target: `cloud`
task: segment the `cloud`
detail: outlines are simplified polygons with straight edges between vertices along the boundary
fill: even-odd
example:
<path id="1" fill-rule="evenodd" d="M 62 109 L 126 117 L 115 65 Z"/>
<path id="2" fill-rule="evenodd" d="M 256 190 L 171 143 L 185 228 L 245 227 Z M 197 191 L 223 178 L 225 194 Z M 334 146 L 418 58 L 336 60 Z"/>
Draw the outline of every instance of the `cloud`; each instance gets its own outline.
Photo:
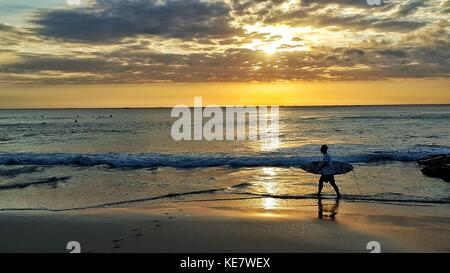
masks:
<path id="1" fill-rule="evenodd" d="M 188 40 L 196 38 L 220 38 L 232 36 L 240 33 L 239 29 L 231 26 L 230 11 L 227 5 L 223 2 L 206 2 L 198 0 L 169 0 L 164 2 L 153 0 L 98 0 L 94 5 L 72 9 L 59 9 L 39 12 L 31 21 L 39 27 L 35 30 L 41 35 L 74 41 L 99 43 L 114 42 L 127 37 L 135 37 L 141 35 L 153 35 L 168 38 L 175 38 Z"/>
<path id="2" fill-rule="evenodd" d="M 349 30 L 360 30 L 373 29 L 378 31 L 401 32 L 406 32 L 415 30 L 428 24 L 428 21 L 422 21 L 404 17 L 425 4 L 412 1 L 409 3 L 400 5 L 388 4 L 381 6 L 369 6 L 365 1 L 355 0 L 337 1 L 339 0 L 320 1 L 309 0 L 301 2 L 302 4 L 287 11 L 277 10 L 261 19 L 268 24 L 283 24 L 296 27 L 311 26 L 321 28 L 328 27 L 339 28 Z M 396 9 L 396 13 L 395 17 L 388 13 Z"/>
<path id="3" fill-rule="evenodd" d="M 450 77 L 450 25 L 441 9 L 448 6 L 448 2 L 430 0 L 424 4 L 413 1 L 392 2 L 379 7 L 370 7 L 362 0 L 332 0 L 322 1 L 304 0 L 299 3 L 285 0 L 223 0 L 98 0 L 94 5 L 77 8 L 58 8 L 51 10 L 41 10 L 35 13 L 31 20 L 35 25 L 31 27 L 22 27 L 0 24 L 0 82 L 53 84 L 62 83 L 140 83 L 163 82 L 221 82 L 327 80 L 378 80 L 395 78 Z M 273 54 L 268 55 L 261 51 L 265 45 L 274 46 Z M 312 26 L 296 33 L 289 27 Z"/>
<path id="4" fill-rule="evenodd" d="M 24 42 L 31 42 L 41 40 L 41 38 L 37 37 L 34 33 L 30 32 L 25 29 L 20 28 L 0 23 L 0 45 L 2 49 L 6 49 L 8 47 L 19 45 Z"/>
<path id="5" fill-rule="evenodd" d="M 355 7 L 366 8 L 370 8 L 373 6 L 368 5 L 368 4 L 366 0 L 325 0 L 327 1 L 319 0 L 302 0 L 301 3 L 302 6 L 311 6 L 328 5 L 333 4 L 338 5 L 344 7 Z M 382 6 L 383 5 L 387 5 L 385 1 L 381 1 Z"/>
<path id="6" fill-rule="evenodd" d="M 400 16 L 405 16 L 410 15 L 417 11 L 420 7 L 423 7 L 427 5 L 426 2 L 427 1 L 417 0 L 409 0 L 411 1 L 406 1 L 406 2 L 399 5 L 396 14 Z"/>
<path id="7" fill-rule="evenodd" d="M 343 80 L 376 80 L 396 78 L 450 77 L 450 54 L 448 50 L 449 44 L 439 46 L 420 46 L 377 48 L 352 48 L 342 47 L 336 48 L 325 46 L 316 48 L 308 52 L 278 52 L 269 57 L 261 52 L 248 49 L 229 49 L 222 53 L 194 53 L 190 54 L 160 53 L 147 52 L 143 50 L 129 51 L 119 50 L 107 53 L 100 53 L 95 58 L 83 59 L 68 59 L 37 56 L 21 56 L 24 60 L 20 63 L 0 66 L 0 73 L 16 76 L 21 73 L 43 75 L 39 77 L 31 78 L 30 81 L 49 84 L 58 83 L 137 83 L 160 82 L 226 82 L 318 80 L 322 79 Z"/>

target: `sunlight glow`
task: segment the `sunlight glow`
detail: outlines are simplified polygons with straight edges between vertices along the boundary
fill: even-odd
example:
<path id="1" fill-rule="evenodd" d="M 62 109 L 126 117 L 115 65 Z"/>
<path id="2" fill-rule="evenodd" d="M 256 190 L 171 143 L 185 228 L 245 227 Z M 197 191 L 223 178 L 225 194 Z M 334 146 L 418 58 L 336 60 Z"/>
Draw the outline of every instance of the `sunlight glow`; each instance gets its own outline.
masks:
<path id="1" fill-rule="evenodd" d="M 283 25 L 271 25 L 263 26 L 259 23 L 254 25 L 243 26 L 247 33 L 254 33 L 262 35 L 264 38 L 255 39 L 251 42 L 245 45 L 244 48 L 263 51 L 267 54 L 271 55 L 277 52 L 298 51 L 308 51 L 309 47 L 303 42 L 301 37 L 312 31 L 310 27 L 291 27 Z"/>
<path id="2" fill-rule="evenodd" d="M 281 5 L 281 9 L 283 12 L 287 12 L 298 6 L 298 0 L 289 0 L 285 2 Z"/>

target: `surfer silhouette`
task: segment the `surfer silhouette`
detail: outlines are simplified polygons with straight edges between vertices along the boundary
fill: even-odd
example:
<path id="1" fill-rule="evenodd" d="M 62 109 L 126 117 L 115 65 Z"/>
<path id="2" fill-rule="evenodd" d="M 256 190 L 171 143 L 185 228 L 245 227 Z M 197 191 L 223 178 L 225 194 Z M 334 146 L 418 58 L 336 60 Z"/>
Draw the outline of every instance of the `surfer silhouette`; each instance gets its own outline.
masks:
<path id="1" fill-rule="evenodd" d="M 320 173 L 321 175 L 320 180 L 319 178 L 319 183 L 317 196 L 321 196 L 322 189 L 323 187 L 323 182 L 328 183 L 332 186 L 336 193 L 338 198 L 340 198 L 340 192 L 335 180 L 334 176 L 335 172 L 331 159 L 330 155 L 328 153 L 328 146 L 326 145 L 322 145 L 320 150 L 323 155 L 323 162 L 321 166 L 317 169 L 316 173 Z"/>

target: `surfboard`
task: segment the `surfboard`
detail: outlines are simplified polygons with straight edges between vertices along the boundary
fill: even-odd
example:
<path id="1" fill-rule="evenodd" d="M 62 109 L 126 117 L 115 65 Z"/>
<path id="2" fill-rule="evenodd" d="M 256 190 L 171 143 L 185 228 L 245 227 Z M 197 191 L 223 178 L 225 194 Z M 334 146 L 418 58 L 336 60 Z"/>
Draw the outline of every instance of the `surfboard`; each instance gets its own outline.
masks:
<path id="1" fill-rule="evenodd" d="M 347 173 L 353 170 L 353 166 L 351 164 L 344 162 L 336 161 L 332 161 L 333 166 L 335 171 L 335 175 L 338 175 Z M 322 166 L 323 162 L 324 161 L 313 161 L 300 166 L 300 168 L 307 172 L 313 173 L 316 174 L 321 174 L 316 172 L 316 170 L 320 168 Z"/>

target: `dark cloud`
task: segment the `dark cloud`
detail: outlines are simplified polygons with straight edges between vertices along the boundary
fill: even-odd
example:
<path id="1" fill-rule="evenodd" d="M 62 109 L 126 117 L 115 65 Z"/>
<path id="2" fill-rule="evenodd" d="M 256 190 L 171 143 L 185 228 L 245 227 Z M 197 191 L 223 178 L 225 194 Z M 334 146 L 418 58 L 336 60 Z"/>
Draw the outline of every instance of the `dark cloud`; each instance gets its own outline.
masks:
<path id="1" fill-rule="evenodd" d="M 3 24 L 0 23 L 0 46 L 3 48 L 10 46 L 18 45 L 19 43 L 20 42 L 15 39 L 11 38 L 11 36 L 15 36 L 17 33 L 13 27 Z"/>
<path id="2" fill-rule="evenodd" d="M 0 63 L 0 82 L 43 83 L 47 84 L 62 83 L 138 83 L 161 82 L 233 82 L 295 80 L 375 80 L 395 78 L 450 77 L 450 23 L 433 17 L 434 13 L 442 15 L 436 6 L 430 6 L 430 2 L 405 1 L 388 3 L 380 7 L 369 7 L 365 0 L 331 0 L 323 1 L 303 0 L 289 10 L 281 9 L 286 0 L 231 0 L 226 3 L 221 1 L 179 0 L 160 1 L 154 0 L 98 0 L 92 7 L 48 10 L 36 13 L 32 20 L 37 26 L 31 29 L 21 28 L 0 24 L 0 45 L 4 49 L 0 54 L 10 61 Z M 313 26 L 312 31 L 292 39 L 293 43 L 283 40 L 283 34 L 272 33 L 268 30 L 254 30 L 244 33 L 238 26 L 258 24 L 263 26 L 280 24 L 292 26 Z M 243 48 L 245 44 L 256 41 L 270 45 L 282 40 L 274 54 L 269 56 L 261 51 Z M 337 40 L 328 44 L 311 38 L 323 37 L 328 32 L 332 31 Z M 309 51 L 295 51 L 299 42 L 303 42 Z M 440 7 L 448 7 L 448 2 L 432 2 Z M 338 41 L 341 33 L 344 42 Z M 355 41 L 351 40 L 351 35 L 355 35 Z"/>
<path id="3" fill-rule="evenodd" d="M 344 54 L 348 56 L 355 56 L 353 55 L 359 56 L 363 56 L 365 55 L 365 51 L 362 49 L 352 48 L 348 48 L 350 49 L 345 49 Z"/>
<path id="4" fill-rule="evenodd" d="M 449 33 L 450 22 L 443 20 L 441 20 L 432 24 L 431 24 L 424 28 L 418 31 L 412 32 L 407 34 L 402 37 L 402 44 L 417 45 L 423 46 L 427 45 L 431 47 L 435 47 L 444 46 L 450 44 L 450 31 Z"/>
<path id="5" fill-rule="evenodd" d="M 12 65 L 4 66 L 3 71 L 11 73 L 29 72 L 48 71 L 73 72 L 85 72 L 85 73 L 101 71 L 105 73 L 115 73 L 124 70 L 119 63 L 112 61 L 105 62 L 104 60 L 100 60 L 96 58 L 71 58 L 71 59 L 52 56 L 32 55 L 21 55 L 24 61 Z"/>
<path id="6" fill-rule="evenodd" d="M 373 7 L 369 5 L 368 4 L 366 0 L 302 0 L 301 3 L 302 6 L 320 6 L 334 4 L 344 7 L 353 7 L 365 8 L 369 8 Z M 386 5 L 385 1 L 381 1 L 381 5 Z"/>
<path id="7" fill-rule="evenodd" d="M 387 56 L 391 56 L 400 58 L 404 58 L 407 57 L 407 52 L 403 51 L 405 50 L 393 49 L 385 49 L 383 50 L 377 50 L 376 52 L 382 55 Z"/>
<path id="8" fill-rule="evenodd" d="M 367 0 L 303 0 L 291 6 L 289 10 L 283 10 L 283 5 L 289 2 L 286 0 L 230 0 L 230 4 L 233 14 L 242 17 L 241 20 L 247 23 L 263 22 L 267 24 L 282 24 L 292 26 L 335 27 L 356 30 L 373 29 L 381 31 L 402 32 L 406 32 L 417 29 L 427 24 L 427 22 L 413 20 L 406 17 L 421 7 L 426 6 L 426 1 L 415 0 L 405 1 L 382 1 L 380 6 L 372 6 L 367 3 Z M 352 13 L 343 15 L 341 11 L 348 8 L 356 9 Z M 379 15 L 375 15 L 374 12 L 381 13 L 394 12 L 395 16 Z"/>
<path id="9" fill-rule="evenodd" d="M 410 15 L 417 11 L 420 7 L 423 7 L 427 5 L 426 1 L 420 0 L 411 0 L 404 3 L 403 3 L 398 6 L 397 15 L 401 16 L 405 16 Z"/>
<path id="10" fill-rule="evenodd" d="M 289 3 L 289 0 L 229 0 L 230 5 L 235 14 L 241 16 L 251 16 L 255 18 L 261 19 L 269 15 L 274 13 L 274 11 L 281 8 L 283 4 Z M 368 5 L 366 0 L 300 0 L 291 6 L 296 11 L 303 10 L 301 11 L 309 12 L 316 11 L 331 5 L 336 5 L 342 8 L 351 7 L 365 9 L 369 10 L 373 8 L 381 9 L 382 8 L 390 7 L 393 5 L 384 3 L 380 6 L 375 7 Z"/>
<path id="11" fill-rule="evenodd" d="M 19 45 L 23 42 L 27 41 L 28 42 L 32 42 L 41 40 L 41 38 L 37 37 L 34 33 L 27 31 L 24 29 L 0 23 L 0 45 L 3 49 L 4 48 L 11 46 Z"/>
<path id="12" fill-rule="evenodd" d="M 442 13 L 447 14 L 445 13 L 450 13 L 450 0 L 443 0 L 440 6 L 439 7 L 439 8 L 441 12 Z"/>
<path id="13" fill-rule="evenodd" d="M 380 49 L 374 48 L 344 48 L 318 47 L 309 52 L 282 52 L 276 53 L 269 58 L 264 53 L 247 49 L 229 49 L 222 53 L 210 53 L 176 54 L 147 52 L 143 50 L 137 50 L 130 52 L 119 50 L 112 52 L 98 54 L 95 58 L 85 59 L 70 59 L 35 56 L 21 56 L 24 60 L 20 63 L 0 66 L 0 71 L 6 74 L 51 72 L 62 77 L 48 77 L 44 76 L 40 79 L 29 79 L 33 82 L 52 83 L 127 83 L 168 82 L 231 82 L 332 79 L 337 80 L 376 80 L 392 78 L 403 78 L 448 77 L 450 73 L 450 54 L 448 50 L 450 43 L 443 46 L 429 47 L 425 46 Z M 88 73 L 84 78 L 74 76 L 69 78 L 64 77 L 64 73 Z"/>
<path id="14" fill-rule="evenodd" d="M 12 32 L 16 29 L 14 27 L 4 24 L 0 23 L 0 31 L 3 32 Z"/>
<path id="15" fill-rule="evenodd" d="M 85 42 L 114 42 L 126 37 L 134 37 L 140 35 L 154 35 L 166 38 L 192 39 L 197 38 L 221 38 L 240 33 L 239 30 L 230 25 L 231 21 L 229 7 L 222 2 L 205 2 L 198 0 L 169 0 L 164 2 L 153 0 L 99 0 L 93 6 L 74 9 L 60 9 L 48 11 L 42 11 L 33 18 L 32 22 L 38 26 L 37 31 L 40 35 Z"/>
<path id="16" fill-rule="evenodd" d="M 356 30 L 373 29 L 381 31 L 400 32 L 408 32 L 424 26 L 429 22 L 407 20 L 401 17 L 386 17 L 374 16 L 369 13 L 356 13 L 344 16 L 335 10 L 324 10 L 320 13 L 305 9 L 298 9 L 283 13 L 275 13 L 265 18 L 265 23 L 270 24 L 280 23 L 292 26 L 312 26 L 321 28 L 324 27 L 338 27 L 344 29 Z"/>

